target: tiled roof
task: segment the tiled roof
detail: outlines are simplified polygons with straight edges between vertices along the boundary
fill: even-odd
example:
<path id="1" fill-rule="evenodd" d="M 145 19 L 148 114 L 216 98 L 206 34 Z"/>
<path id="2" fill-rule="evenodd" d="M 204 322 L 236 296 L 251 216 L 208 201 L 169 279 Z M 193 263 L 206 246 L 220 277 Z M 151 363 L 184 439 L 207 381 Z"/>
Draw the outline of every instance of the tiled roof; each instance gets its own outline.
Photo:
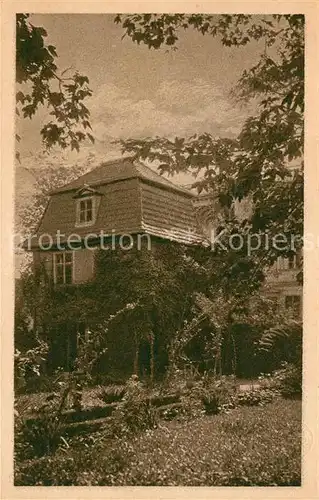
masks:
<path id="1" fill-rule="evenodd" d="M 134 159 L 131 157 L 122 157 L 124 158 L 109 161 L 103 163 L 99 166 L 75 180 L 53 191 L 51 194 L 79 189 L 85 185 L 94 186 L 98 186 L 127 179 L 138 178 L 158 184 L 167 189 L 183 192 L 189 196 L 194 196 L 194 194 L 189 190 L 177 185 L 160 175 L 150 168 Z"/>
<path id="2" fill-rule="evenodd" d="M 194 200 L 178 193 L 171 192 L 163 189 L 158 185 L 150 185 L 141 181 L 141 197 L 142 219 L 142 229 L 149 234 L 167 239 L 184 243 L 198 243 L 202 237 L 199 234 L 192 202 Z"/>
<path id="3" fill-rule="evenodd" d="M 59 238 L 62 244 L 70 235 L 75 234 L 83 238 L 92 233 L 98 234 L 103 230 L 103 234 L 112 235 L 146 233 L 152 236 L 185 244 L 199 244 L 203 238 L 198 228 L 193 205 L 194 195 L 187 190 L 175 185 L 157 174 L 152 170 L 139 163 L 133 162 L 132 159 L 122 159 L 106 163 L 52 193 L 46 210 L 39 226 L 37 234 L 33 241 L 33 247 L 37 246 L 38 237 L 42 234 L 49 234 L 55 242 L 58 231 L 65 236 Z M 94 225 L 87 227 L 76 227 L 76 205 L 75 192 L 84 186 L 96 187 L 100 197 L 98 211 Z"/>

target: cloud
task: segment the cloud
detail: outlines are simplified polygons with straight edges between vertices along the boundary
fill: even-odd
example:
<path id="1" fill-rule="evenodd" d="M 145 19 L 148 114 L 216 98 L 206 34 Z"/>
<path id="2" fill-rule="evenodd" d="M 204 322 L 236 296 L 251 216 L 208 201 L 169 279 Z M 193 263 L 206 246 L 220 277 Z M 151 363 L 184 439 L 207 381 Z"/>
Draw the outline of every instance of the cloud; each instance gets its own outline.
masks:
<path id="1" fill-rule="evenodd" d="M 199 107 L 205 107 L 210 106 L 212 102 L 223 100 L 225 100 L 225 97 L 221 89 L 212 82 L 208 82 L 199 77 L 193 81 L 176 81 L 178 80 L 163 81 L 159 87 L 157 95 L 161 101 L 161 106 L 170 109 L 174 109 L 181 113 L 185 110 L 196 112 Z"/>
<path id="2" fill-rule="evenodd" d="M 140 99 L 128 91 L 111 83 L 104 83 L 96 92 L 89 105 L 91 112 L 91 119 L 95 135 L 99 141 L 115 139 L 136 138 L 155 136 L 185 136 L 197 133 L 209 132 L 215 135 L 233 135 L 237 132 L 247 113 L 233 104 L 221 88 L 202 79 L 197 79 L 193 81 L 181 81 L 171 80 L 162 82 L 152 95 L 144 99 Z"/>
<path id="3" fill-rule="evenodd" d="M 50 152 L 49 158 L 52 164 L 62 164 L 87 163 L 90 155 L 94 154 L 94 163 L 120 155 L 120 147 L 112 142 L 117 139 L 138 138 L 157 136 L 173 137 L 178 136 L 189 136 L 195 133 L 209 132 L 214 135 L 235 136 L 239 131 L 247 112 L 233 105 L 224 91 L 213 82 L 199 78 L 191 81 L 186 80 L 178 81 L 173 79 L 162 81 L 157 88 L 143 99 L 139 98 L 127 89 L 108 82 L 99 87 L 88 104 L 91 114 L 91 121 L 96 141 L 94 145 L 89 144 L 81 146 L 79 153 L 67 151 Z M 47 161 L 38 153 L 29 156 L 23 154 L 23 166 L 27 168 L 41 166 Z M 30 193 L 30 182 L 26 182 L 26 175 L 23 169 L 18 169 L 17 186 L 20 190 L 21 198 L 25 192 Z"/>
<path id="4" fill-rule="evenodd" d="M 192 81 L 165 80 L 150 94 L 141 99 L 128 90 L 109 82 L 100 86 L 88 104 L 91 114 L 91 122 L 96 140 L 95 144 L 82 145 L 79 153 L 67 151 L 51 151 L 49 155 L 44 157 L 38 152 L 31 155 L 23 155 L 23 166 L 27 168 L 41 166 L 47 163 L 70 165 L 92 163 L 93 166 L 104 160 L 120 156 L 120 147 L 112 142 L 117 139 L 138 138 L 157 136 L 173 137 L 178 136 L 189 136 L 195 133 L 209 132 L 214 135 L 220 135 L 233 137 L 240 131 L 240 127 L 248 112 L 233 105 L 223 90 L 212 82 L 199 78 Z M 17 187 L 21 200 L 32 192 L 32 184 L 24 169 L 18 167 Z"/>

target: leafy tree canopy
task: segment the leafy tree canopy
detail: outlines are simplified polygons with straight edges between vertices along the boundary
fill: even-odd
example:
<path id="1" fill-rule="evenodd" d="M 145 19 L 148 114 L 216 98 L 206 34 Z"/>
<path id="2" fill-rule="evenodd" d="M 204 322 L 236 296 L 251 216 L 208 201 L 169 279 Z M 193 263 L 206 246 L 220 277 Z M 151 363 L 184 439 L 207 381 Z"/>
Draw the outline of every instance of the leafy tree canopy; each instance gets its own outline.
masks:
<path id="1" fill-rule="evenodd" d="M 250 197 L 254 208 L 249 222 L 254 231 L 302 235 L 303 215 L 303 185 L 302 164 L 304 129 L 304 15 L 278 15 L 266 16 L 187 14 L 135 14 L 116 16 L 115 22 L 120 23 L 133 42 L 157 49 L 165 46 L 176 50 L 180 31 L 192 28 L 203 34 L 218 37 L 226 48 L 245 45 L 253 41 L 264 40 L 264 49 L 257 64 L 243 73 L 232 95 L 242 101 L 254 100 L 257 104 L 257 113 L 247 119 L 237 139 L 221 137 L 217 138 L 207 133 L 186 138 L 178 137 L 174 139 L 163 137 L 125 140 L 121 142 L 124 151 L 133 152 L 137 158 L 157 163 L 162 173 L 190 172 L 199 179 L 194 184 L 199 192 L 204 191 L 215 193 L 221 205 L 231 207 L 235 201 Z M 292 174 L 289 168 L 292 162 L 298 162 L 299 169 Z M 278 252 L 269 253 L 272 261 L 277 257 Z"/>
<path id="2" fill-rule="evenodd" d="M 55 45 L 46 45 L 47 31 L 42 27 L 35 26 L 29 21 L 30 14 L 17 14 L 16 21 L 16 80 L 20 87 L 16 95 L 17 114 L 31 119 L 39 109 L 40 105 L 47 106 L 51 119 L 41 128 L 41 134 L 44 145 L 49 148 L 55 145 L 65 148 L 69 147 L 78 151 L 80 143 L 86 139 L 95 142 L 92 134 L 88 132 L 91 128 L 89 117 L 90 113 L 83 101 L 92 94 L 88 77 L 76 72 L 70 76 L 70 70 L 66 70 L 59 74 L 56 62 L 57 54 Z M 21 137 L 17 136 L 18 142 Z"/>

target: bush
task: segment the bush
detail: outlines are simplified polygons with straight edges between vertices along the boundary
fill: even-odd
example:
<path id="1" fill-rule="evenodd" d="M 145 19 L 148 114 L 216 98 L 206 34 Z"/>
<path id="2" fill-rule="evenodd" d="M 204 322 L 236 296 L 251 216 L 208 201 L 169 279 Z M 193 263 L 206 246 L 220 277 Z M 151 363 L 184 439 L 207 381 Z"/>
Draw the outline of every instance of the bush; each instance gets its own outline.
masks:
<path id="1" fill-rule="evenodd" d="M 180 392 L 180 399 L 182 406 L 177 411 L 177 415 L 182 417 L 193 418 L 201 416 L 205 413 L 209 415 L 217 414 L 221 411 L 227 410 L 234 407 L 235 395 L 237 391 L 237 385 L 234 376 L 226 376 L 216 377 L 207 372 L 204 376 L 196 379 L 186 381 L 184 387 L 179 386 Z"/>
<path id="2" fill-rule="evenodd" d="M 47 396 L 44 402 L 36 410 L 32 418 L 22 418 L 17 415 L 15 419 L 15 451 L 17 456 L 21 458 L 27 458 L 41 456 L 48 454 L 53 454 L 61 443 L 61 439 L 63 431 L 64 418 L 63 413 L 67 403 L 67 399 L 71 389 L 70 385 L 66 385 L 59 393 L 52 393 Z"/>
<path id="3" fill-rule="evenodd" d="M 298 366 L 302 364 L 302 339 L 303 331 L 301 322 L 292 319 L 289 317 L 283 320 L 276 326 L 264 331 L 257 345 L 258 345 L 257 353 L 259 357 L 260 362 L 267 366 L 269 371 L 280 368 L 282 363 L 291 364 Z"/>
<path id="4" fill-rule="evenodd" d="M 126 388 L 126 386 L 122 385 L 108 385 L 110 386 L 103 387 L 98 391 L 98 395 L 99 399 L 100 399 L 107 404 L 108 404 L 122 400 L 125 394 Z"/>
<path id="5" fill-rule="evenodd" d="M 180 396 L 186 393 L 196 385 L 198 381 L 201 377 L 191 365 L 190 367 L 186 367 L 182 370 L 175 367 L 170 367 L 170 368 L 163 383 L 161 384 L 160 389 L 161 393 L 173 393 Z"/>
<path id="6" fill-rule="evenodd" d="M 254 388 L 239 392 L 236 398 L 236 404 L 239 406 L 262 406 L 269 403 L 273 401 L 274 397 L 276 396 L 276 392 L 274 390 L 261 387 L 259 388 Z"/>
<path id="7" fill-rule="evenodd" d="M 117 406 L 114 417 L 114 424 L 117 426 L 120 433 L 126 432 L 133 433 L 150 428 L 156 427 L 157 421 L 157 412 L 151 403 L 150 394 L 139 380 L 137 376 L 133 375 L 127 382 L 124 396 Z"/>
<path id="8" fill-rule="evenodd" d="M 27 391 L 29 387 L 37 386 L 41 373 L 48 351 L 48 344 L 40 338 L 36 338 L 34 346 L 24 352 L 20 352 L 17 348 L 15 351 L 14 358 L 14 376 L 15 390 L 18 392 Z"/>
<path id="9" fill-rule="evenodd" d="M 212 415 L 213 414 L 217 414 L 221 411 L 234 407 L 235 397 L 238 389 L 237 388 L 235 377 L 231 376 L 222 376 L 217 378 L 207 375 L 209 376 L 204 377 L 199 392 L 199 396 L 205 410 L 206 414 Z"/>
<path id="10" fill-rule="evenodd" d="M 268 378 L 266 382 L 269 387 L 277 391 L 285 398 L 300 398 L 302 394 L 302 366 L 299 364 L 283 363 L 281 368 L 273 372 L 272 376 Z"/>
<path id="11" fill-rule="evenodd" d="M 170 403 L 172 404 L 161 406 L 158 410 L 158 416 L 164 420 L 172 420 L 186 414 L 185 407 L 182 403 Z"/>

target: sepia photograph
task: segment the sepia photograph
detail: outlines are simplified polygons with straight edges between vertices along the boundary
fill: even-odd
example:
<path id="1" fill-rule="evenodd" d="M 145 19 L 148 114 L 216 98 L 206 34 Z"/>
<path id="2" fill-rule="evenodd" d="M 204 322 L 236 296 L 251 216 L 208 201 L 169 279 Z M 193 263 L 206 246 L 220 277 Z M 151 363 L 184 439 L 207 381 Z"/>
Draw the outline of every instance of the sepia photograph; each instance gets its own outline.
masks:
<path id="1" fill-rule="evenodd" d="M 15 100 L 14 341 L 14 486 L 22 486 L 295 487 L 302 486 L 303 299 L 304 251 L 318 246 L 317 235 L 304 234 L 304 123 L 305 15 L 296 13 L 133 13 L 35 13 L 22 11 L 15 16 Z"/>

